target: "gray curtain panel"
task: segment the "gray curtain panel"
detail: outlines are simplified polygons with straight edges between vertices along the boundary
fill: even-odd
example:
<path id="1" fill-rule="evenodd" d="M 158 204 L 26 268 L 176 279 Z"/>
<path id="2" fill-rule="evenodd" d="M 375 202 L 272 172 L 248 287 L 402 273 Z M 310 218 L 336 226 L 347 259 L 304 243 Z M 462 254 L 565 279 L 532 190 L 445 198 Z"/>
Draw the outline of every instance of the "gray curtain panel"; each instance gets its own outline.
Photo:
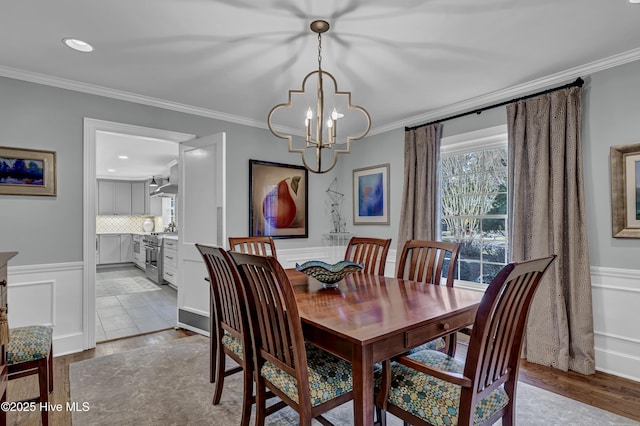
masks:
<path id="1" fill-rule="evenodd" d="M 584 198 L 581 140 L 582 88 L 573 87 L 526 100 L 515 102 L 507 106 L 508 125 L 509 176 L 511 260 L 517 261 L 556 254 L 558 259 L 551 266 L 534 299 L 527 326 L 523 355 L 528 361 L 557 368 L 564 371 L 571 370 L 586 374 L 595 373 L 595 360 L 591 285 Z"/>
<path id="2" fill-rule="evenodd" d="M 399 256 L 406 241 L 414 239 L 435 240 L 438 235 L 438 223 L 440 215 L 439 192 L 439 173 L 441 130 L 440 123 L 405 131 L 404 166 L 404 181 L 397 250 Z"/>

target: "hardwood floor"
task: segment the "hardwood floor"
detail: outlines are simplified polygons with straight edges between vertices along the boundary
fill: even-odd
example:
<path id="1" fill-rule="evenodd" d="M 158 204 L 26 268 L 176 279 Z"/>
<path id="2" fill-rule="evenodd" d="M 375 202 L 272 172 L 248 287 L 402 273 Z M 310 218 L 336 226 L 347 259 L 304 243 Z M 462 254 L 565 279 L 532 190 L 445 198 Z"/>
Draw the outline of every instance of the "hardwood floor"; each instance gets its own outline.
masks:
<path id="1" fill-rule="evenodd" d="M 84 360 L 127 351 L 132 349 L 165 343 L 177 339 L 194 335 L 188 331 L 171 329 L 154 333 L 117 340 L 97 344 L 96 348 L 82 352 L 58 357 L 54 357 L 53 367 L 54 371 L 54 389 L 50 396 L 49 404 L 62 404 L 63 410 L 49 413 L 49 424 L 55 426 L 71 426 L 71 411 L 67 411 L 65 406 L 70 400 L 69 364 Z M 9 401 L 23 400 L 38 395 L 38 389 L 37 374 L 25 378 L 9 381 L 7 396 Z M 7 416 L 7 425 L 34 426 L 41 424 L 40 411 L 30 413 L 22 413 L 10 412 Z M 123 376 L 123 380 L 128 379 Z"/>
<path id="2" fill-rule="evenodd" d="M 640 383 L 602 372 L 598 372 L 594 375 L 587 376 L 571 371 L 566 373 L 556 369 L 532 363 L 522 360 L 520 365 L 519 376 L 519 381 L 529 384 L 566 397 L 640 422 Z M 456 357 L 463 360 L 466 355 L 468 337 L 459 333 Z"/>
<path id="3" fill-rule="evenodd" d="M 567 397 L 635 420 L 640 422 L 640 383 L 599 372 L 592 376 L 585 376 L 572 372 L 566 373 L 550 368 L 522 361 L 519 378 L 524 382 Z M 193 333 L 183 330 L 166 330 L 160 332 L 97 344 L 95 349 L 54 358 L 54 390 L 50 396 L 50 403 L 64 405 L 70 401 L 69 384 L 69 365 L 74 362 L 122 352 L 137 348 L 160 344 L 192 335 Z M 37 381 L 36 376 L 9 381 L 8 396 L 10 401 L 27 398 L 37 395 Z M 10 412 L 7 417 L 7 425 L 40 425 L 40 412 L 20 413 Z M 50 412 L 49 423 L 55 426 L 71 426 L 71 412 L 63 408 L 62 412 Z M 467 348 L 463 337 L 459 342 L 457 356 L 464 356 Z"/>

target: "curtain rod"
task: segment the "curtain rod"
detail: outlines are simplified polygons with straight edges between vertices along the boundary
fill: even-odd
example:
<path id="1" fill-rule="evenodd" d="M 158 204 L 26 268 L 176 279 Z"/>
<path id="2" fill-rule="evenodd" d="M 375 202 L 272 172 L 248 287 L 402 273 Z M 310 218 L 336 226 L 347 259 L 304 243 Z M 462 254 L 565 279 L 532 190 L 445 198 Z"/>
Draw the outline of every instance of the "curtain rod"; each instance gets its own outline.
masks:
<path id="1" fill-rule="evenodd" d="M 542 91 L 495 104 L 483 107 L 451 116 L 419 125 L 410 127 L 405 127 L 405 131 L 415 130 L 415 129 L 433 124 L 442 122 L 454 119 L 473 114 L 479 114 L 484 111 L 509 104 L 515 102 L 528 99 L 534 97 L 560 90 L 573 87 L 583 87 L 584 81 L 582 78 L 578 77 L 574 82 L 558 87 Z"/>

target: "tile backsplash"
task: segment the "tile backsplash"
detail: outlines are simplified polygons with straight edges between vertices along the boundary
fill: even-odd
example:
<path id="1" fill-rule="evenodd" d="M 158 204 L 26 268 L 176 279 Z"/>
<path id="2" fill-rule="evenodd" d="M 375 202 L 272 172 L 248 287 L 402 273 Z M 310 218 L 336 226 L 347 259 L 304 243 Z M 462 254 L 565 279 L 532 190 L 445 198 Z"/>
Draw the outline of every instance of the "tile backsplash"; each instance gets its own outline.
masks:
<path id="1" fill-rule="evenodd" d="M 163 230 L 162 216 L 133 216 L 111 215 L 98 215 L 96 218 L 96 234 L 113 233 L 144 233 L 143 224 L 146 218 L 150 218 L 154 220 L 154 228 L 151 232 L 159 232 Z"/>

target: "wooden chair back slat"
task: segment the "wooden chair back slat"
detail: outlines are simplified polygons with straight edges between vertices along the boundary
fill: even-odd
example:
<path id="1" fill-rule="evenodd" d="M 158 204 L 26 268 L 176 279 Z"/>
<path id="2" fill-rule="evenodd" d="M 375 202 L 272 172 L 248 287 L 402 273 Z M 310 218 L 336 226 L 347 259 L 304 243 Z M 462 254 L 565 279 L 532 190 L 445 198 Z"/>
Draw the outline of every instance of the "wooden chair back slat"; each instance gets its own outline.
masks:
<path id="1" fill-rule="evenodd" d="M 306 396 L 300 395 L 300 399 L 309 397 L 307 365 L 301 324 L 293 288 L 281 266 L 276 259 L 271 256 L 264 257 L 240 253 L 232 252 L 231 256 L 238 266 L 247 291 L 247 297 L 251 320 L 250 324 L 253 344 L 255 345 L 258 356 L 256 362 L 256 371 L 260 371 L 261 366 L 268 360 L 282 370 L 299 379 L 301 390 Z"/>
<path id="2" fill-rule="evenodd" d="M 210 279 L 210 287 L 211 285 L 214 312 L 212 312 L 216 319 L 216 323 L 236 337 L 242 336 L 246 331 L 248 334 L 247 323 L 247 317 L 246 313 L 242 311 L 242 307 L 246 305 L 243 295 L 238 287 L 240 279 L 237 269 L 231 267 L 233 264 L 224 249 L 217 247 L 195 244 L 203 257 Z"/>
<path id="3" fill-rule="evenodd" d="M 442 284 L 442 277 L 445 261 L 448 261 L 448 268 L 446 272 L 446 276 L 445 285 L 452 287 L 455 277 L 455 271 L 460 248 L 460 244 L 456 243 L 421 240 L 411 240 L 406 242 L 401 255 L 397 270 L 397 278 L 438 285 Z"/>
<path id="4" fill-rule="evenodd" d="M 277 258 L 275 243 L 272 237 L 268 236 L 256 236 L 254 237 L 229 237 L 229 245 L 231 251 L 257 255 L 262 256 L 272 256 Z"/>
<path id="5" fill-rule="evenodd" d="M 387 257 L 391 239 L 366 238 L 362 237 L 352 237 L 348 243 L 344 259 L 358 263 L 362 263 L 365 265 L 361 273 L 379 275 L 383 276 L 386 264 Z"/>
<path id="6" fill-rule="evenodd" d="M 469 343 L 467 359 L 465 366 L 464 375 L 472 379 L 473 387 L 469 392 L 463 391 L 461 395 L 461 408 L 470 402 L 472 407 L 477 401 L 503 383 L 511 399 L 517 379 L 524 330 L 533 297 L 545 272 L 556 256 L 547 257 L 520 263 L 513 263 L 504 267 L 489 286 L 479 307 Z M 463 417 L 470 415 L 466 412 Z"/>

